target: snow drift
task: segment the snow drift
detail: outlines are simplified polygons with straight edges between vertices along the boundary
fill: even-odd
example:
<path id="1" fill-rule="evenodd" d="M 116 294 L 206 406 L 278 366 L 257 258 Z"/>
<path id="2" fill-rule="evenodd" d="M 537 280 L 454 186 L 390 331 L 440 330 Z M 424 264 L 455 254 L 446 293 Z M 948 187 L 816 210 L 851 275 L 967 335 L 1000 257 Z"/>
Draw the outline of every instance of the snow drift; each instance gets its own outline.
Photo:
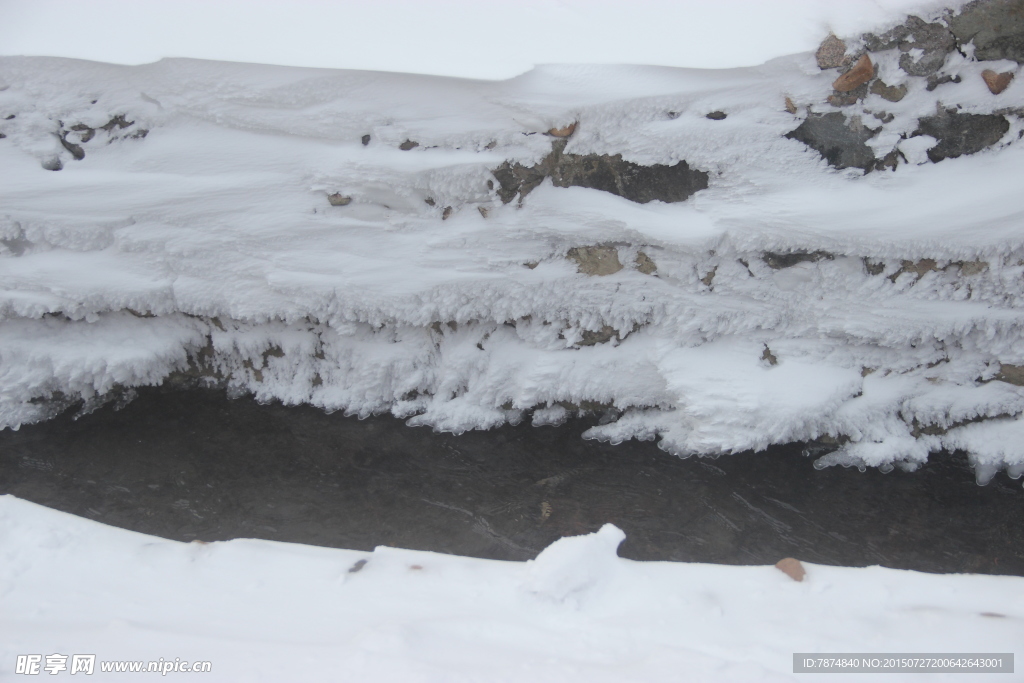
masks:
<path id="1" fill-rule="evenodd" d="M 727 566 L 626 560 L 615 555 L 624 534 L 610 524 L 594 534 L 559 539 L 531 562 L 501 562 L 382 547 L 371 553 L 244 539 L 213 543 L 179 543 L 118 529 L 0 495 L 0 593 L 0 660 L 11 674 L 18 654 L 96 654 L 95 679 L 118 680 L 123 674 L 100 672 L 102 661 L 209 661 L 213 667 L 200 678 L 213 681 L 679 681 L 809 681 L 834 679 L 834 675 L 793 674 L 793 652 L 1010 652 L 1019 647 L 1024 621 L 1024 578 L 1008 576 L 936 575 L 878 567 L 848 568 L 808 564 L 800 583 L 772 566 Z M 963 680 L 963 673 L 915 674 L 914 680 Z M 874 675 L 847 674 L 842 680 L 878 680 Z"/>
<path id="2" fill-rule="evenodd" d="M 983 481 L 1004 467 L 1015 477 L 1024 471 L 1024 312 L 1024 201 L 1019 190 L 1024 86 L 1014 54 L 975 54 L 981 28 L 967 41 L 935 34 L 953 20 L 938 16 L 907 23 L 899 35 L 850 40 L 834 68 L 806 53 L 779 58 L 759 67 L 716 71 L 650 67 L 544 67 L 505 82 L 174 60 L 134 68 L 46 58 L 0 57 L 0 424 L 14 429 L 74 405 L 84 410 L 144 385 L 205 382 L 267 399 L 362 415 L 385 412 L 454 433 L 528 419 L 550 425 L 582 410 L 603 414 L 589 438 L 658 440 L 671 453 L 713 455 L 804 440 L 825 464 L 915 468 L 937 449 L 964 449 Z M 852 64 L 869 80 L 845 92 L 833 84 Z M 829 152 L 832 143 L 856 152 L 857 164 Z M 1007 82 L 997 95 L 988 71 Z"/>

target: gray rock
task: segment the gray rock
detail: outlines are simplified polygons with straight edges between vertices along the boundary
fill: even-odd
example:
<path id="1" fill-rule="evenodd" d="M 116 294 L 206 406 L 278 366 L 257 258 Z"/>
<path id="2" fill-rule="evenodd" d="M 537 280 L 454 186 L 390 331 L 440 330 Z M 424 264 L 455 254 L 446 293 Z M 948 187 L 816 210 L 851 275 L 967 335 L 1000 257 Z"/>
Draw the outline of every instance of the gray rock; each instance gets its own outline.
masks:
<path id="1" fill-rule="evenodd" d="M 407 139 L 399 145 L 399 149 L 403 151 L 408 151 L 413 149 L 419 146 L 418 142 Z"/>
<path id="2" fill-rule="evenodd" d="M 1024 64 L 1024 0 L 976 0 L 965 5 L 960 13 L 949 20 L 950 30 L 961 45 L 973 42 L 975 48 L 974 55 L 976 59 L 983 60 L 1009 59 Z"/>
<path id="3" fill-rule="evenodd" d="M 656 200 L 672 203 L 682 201 L 708 185 L 708 173 L 695 169 L 691 169 L 684 160 L 672 165 L 645 166 L 623 160 L 621 155 L 579 155 L 562 153 L 567 143 L 564 138 L 553 141 L 551 153 L 536 165 L 528 167 L 518 163 L 506 162 L 492 172 L 500 187 L 496 190 L 503 203 L 509 203 L 518 195 L 523 198 L 546 178 L 550 178 L 555 187 L 583 187 L 605 191 L 638 203 L 645 203 Z"/>
<path id="4" fill-rule="evenodd" d="M 1009 122 L 1004 116 L 993 114 L 986 115 L 961 113 L 954 109 L 946 109 L 933 116 L 919 119 L 918 128 L 912 135 L 930 135 L 940 141 L 927 152 L 929 159 L 933 162 L 975 153 L 992 145 L 999 141 L 1009 129 Z"/>
<path id="5" fill-rule="evenodd" d="M 331 206 L 345 206 L 351 203 L 352 199 L 351 197 L 342 195 L 341 193 L 335 193 L 328 195 L 328 200 Z"/>
<path id="6" fill-rule="evenodd" d="M 641 204 L 657 200 L 669 203 L 683 201 L 696 192 L 708 188 L 708 174 L 689 167 L 685 160 L 672 165 L 660 165 L 644 166 L 623 160 L 621 155 L 591 155 L 563 155 L 554 170 L 552 181 L 556 187 L 586 187 L 611 193 Z"/>
<path id="7" fill-rule="evenodd" d="M 80 145 L 68 141 L 65 134 L 62 132 L 58 134 L 58 138 L 61 144 L 66 150 L 70 152 L 75 160 L 83 160 L 86 154 Z"/>
<path id="8" fill-rule="evenodd" d="M 364 134 L 361 139 L 361 142 L 363 146 L 367 146 L 370 142 L 372 137 L 368 134 Z"/>
<path id="9" fill-rule="evenodd" d="M 63 169 L 63 164 L 61 160 L 58 156 L 55 156 L 50 158 L 43 161 L 41 165 L 43 169 L 53 171 L 59 171 Z"/>
<path id="10" fill-rule="evenodd" d="M 865 34 L 861 37 L 864 42 L 865 49 L 871 52 L 880 52 L 896 48 L 907 37 L 909 30 L 907 26 L 903 25 L 899 25 L 880 35 L 869 34 Z"/>
<path id="11" fill-rule="evenodd" d="M 846 56 L 847 47 L 844 41 L 830 33 L 819 47 L 815 55 L 817 64 L 820 70 L 824 70 L 844 66 L 847 61 Z"/>
<path id="12" fill-rule="evenodd" d="M 904 98 L 908 90 L 906 85 L 890 86 L 877 78 L 871 85 L 869 92 L 880 96 L 890 102 L 898 102 Z"/>
<path id="13" fill-rule="evenodd" d="M 871 138 L 879 131 L 864 126 L 859 117 L 853 117 L 849 121 L 841 111 L 824 114 L 811 114 L 795 129 L 784 137 L 799 141 L 818 152 L 830 165 L 840 169 L 854 167 L 868 171 L 874 168 L 876 161 L 873 150 L 864 143 Z"/>
<path id="14" fill-rule="evenodd" d="M 720 111 L 714 111 L 707 114 L 705 118 L 712 120 L 724 120 L 727 116 L 726 112 Z"/>
<path id="15" fill-rule="evenodd" d="M 813 252 L 795 252 L 785 253 L 765 252 L 761 258 L 768 266 L 774 270 L 779 270 L 795 266 L 800 263 L 809 262 L 816 262 L 822 259 L 832 260 L 835 257 L 827 252 L 819 251 Z"/>
<path id="16" fill-rule="evenodd" d="M 933 74 L 927 77 L 927 81 L 926 90 L 930 92 L 934 90 L 939 86 L 948 83 L 960 83 L 962 79 L 959 75 L 954 76 L 947 74 Z"/>

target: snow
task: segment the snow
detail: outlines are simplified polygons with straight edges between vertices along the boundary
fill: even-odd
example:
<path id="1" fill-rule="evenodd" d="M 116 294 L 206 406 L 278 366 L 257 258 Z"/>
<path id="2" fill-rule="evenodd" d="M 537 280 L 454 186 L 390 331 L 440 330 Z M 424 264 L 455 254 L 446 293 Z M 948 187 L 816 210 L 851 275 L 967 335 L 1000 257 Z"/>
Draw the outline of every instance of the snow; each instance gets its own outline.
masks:
<path id="1" fill-rule="evenodd" d="M 630 561 L 615 556 L 624 534 L 610 524 L 588 536 L 563 538 L 526 563 L 491 561 L 381 546 L 371 553 L 244 539 L 206 544 L 173 542 L 115 528 L 0 495 L 0 662 L 13 663 L 19 654 L 95 654 L 98 661 L 211 661 L 210 681 L 352 680 L 487 681 L 816 681 L 829 677 L 792 673 L 793 652 L 1013 652 L 1024 636 L 1024 578 L 1003 576 L 935 575 L 877 567 L 847 568 L 805 564 L 807 575 L 799 584 L 775 568 Z M 915 681 L 961 680 L 960 674 L 914 674 Z M 877 674 L 846 674 L 844 680 L 877 680 Z M 97 663 L 94 680 L 113 680 L 125 674 L 102 674 Z"/>
<path id="2" fill-rule="evenodd" d="M 994 380 L 1003 365 L 1024 365 L 1024 244 L 1017 118 L 1000 144 L 971 156 L 928 163 L 922 138 L 899 141 L 939 106 L 983 113 L 1024 105 L 1024 78 L 995 98 L 979 76 L 986 65 L 954 54 L 945 67 L 963 78 L 929 93 L 916 78 L 899 104 L 870 95 L 864 105 L 893 115 L 874 140 L 878 154 L 897 144 L 910 161 L 894 172 L 835 171 L 802 143 L 783 138 L 809 110 L 824 110 L 834 73 L 818 71 L 812 54 L 802 52 L 753 67 L 717 70 L 630 66 L 550 65 L 502 82 L 168 59 L 135 68 L 52 58 L 0 57 L 0 317 L 0 425 L 13 428 L 54 414 L 47 397 L 102 402 L 124 388 L 159 384 L 201 356 L 234 393 L 362 415 L 386 412 L 453 433 L 528 419 L 551 425 L 586 406 L 607 413 L 588 439 L 657 438 L 670 453 L 714 455 L 824 437 L 840 447 L 817 464 L 916 468 L 933 450 L 962 448 L 988 471 L 1024 464 L 1024 450 L 995 435 L 1013 432 L 1024 409 L 1024 388 Z M 638 204 L 602 191 L 544 183 L 521 201 L 503 205 L 488 182 L 502 161 L 535 164 L 552 149 L 546 130 L 579 120 L 566 154 L 617 154 L 640 165 L 686 162 L 709 173 L 709 186 L 684 202 Z M 608 276 L 585 276 L 567 256 L 570 248 L 597 245 L 612 248 L 625 268 Z M 769 266 L 769 253 L 819 254 L 784 269 Z M 86 158 L 74 161 L 56 137 L 61 125 Z M 881 73 L 895 71 L 895 51 L 875 55 Z M 615 331 L 604 343 L 582 345 L 585 332 Z M 641 253 L 657 265 L 655 275 L 636 270 Z M 325 197 L 336 192 L 353 199 L 347 206 L 330 206 Z M 786 96 L 801 108 L 795 117 L 784 110 Z M 99 128 L 121 114 L 124 124 Z M 44 170 L 59 158 L 64 170 Z"/>
<path id="3" fill-rule="evenodd" d="M 859 35 L 909 12 L 926 13 L 944 5 L 959 6 L 964 0 L 847 0 L 837 3 L 814 0 L 726 0 L 709 4 L 701 0 L 643 0 L 627 3 L 610 0 L 529 0 L 512 4 L 491 1 L 437 0 L 428 4 L 411 0 L 380 0 L 370 3 L 291 0 L 286 5 L 272 0 L 177 0 L 173 3 L 118 0 L 12 0 L 1 2 L 0 47 L 5 55 L 48 55 L 126 64 L 148 63 L 167 57 L 187 57 L 225 61 L 427 74 L 497 80 L 514 77 L 542 64 L 652 64 L 700 68 L 723 68 L 757 65 L 775 57 L 814 49 L 829 29 L 840 35 Z"/>

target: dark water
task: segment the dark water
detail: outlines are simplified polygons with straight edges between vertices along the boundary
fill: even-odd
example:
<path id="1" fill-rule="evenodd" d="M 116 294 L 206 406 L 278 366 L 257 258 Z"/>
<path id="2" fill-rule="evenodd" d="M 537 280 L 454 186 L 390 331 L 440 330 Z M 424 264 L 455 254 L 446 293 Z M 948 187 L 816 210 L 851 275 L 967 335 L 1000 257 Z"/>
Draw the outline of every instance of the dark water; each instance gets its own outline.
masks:
<path id="1" fill-rule="evenodd" d="M 988 487 L 978 487 L 963 456 L 940 455 L 916 473 L 832 468 L 818 472 L 796 446 L 719 458 L 678 460 L 648 443 L 603 444 L 579 438 L 589 424 L 581 419 L 556 428 L 524 425 L 456 436 L 439 434 L 385 416 L 362 421 L 305 407 L 262 406 L 249 399 L 228 400 L 222 392 L 197 390 L 177 393 L 151 390 L 118 412 L 109 406 L 75 421 L 68 414 L 43 424 L 0 433 L 0 492 L 128 529 L 184 541 L 251 537 L 357 549 L 386 545 L 500 559 L 529 559 L 558 537 L 590 532 L 611 521 L 628 534 L 619 554 L 631 558 L 767 565 L 787 556 L 825 564 L 888 566 L 938 572 L 974 572 L 1024 575 L 1024 488 L 1001 473 Z"/>

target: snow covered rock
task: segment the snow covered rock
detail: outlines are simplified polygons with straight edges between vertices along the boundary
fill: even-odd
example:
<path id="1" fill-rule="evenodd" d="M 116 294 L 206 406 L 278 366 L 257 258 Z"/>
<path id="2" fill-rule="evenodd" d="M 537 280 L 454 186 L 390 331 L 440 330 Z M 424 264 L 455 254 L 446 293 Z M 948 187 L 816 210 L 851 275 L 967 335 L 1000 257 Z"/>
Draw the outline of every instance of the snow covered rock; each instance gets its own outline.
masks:
<path id="1" fill-rule="evenodd" d="M 984 435 L 1009 435 L 1024 412 L 1024 390 L 1008 368 L 1024 366 L 1024 207 L 1017 185 L 1024 159 L 1024 86 L 1016 78 L 997 96 L 987 89 L 982 71 L 1016 72 L 1016 61 L 979 59 L 958 37 L 937 70 L 924 77 L 906 72 L 900 60 L 948 48 L 956 16 L 938 12 L 847 44 L 851 56 L 872 63 L 870 78 L 833 107 L 835 72 L 819 69 L 812 53 L 779 58 L 757 67 L 715 71 L 635 66 L 546 66 L 505 82 L 173 60 L 132 67 L 44 58 L 0 57 L 0 320 L 0 426 L 15 428 L 73 405 L 86 409 L 145 385 L 214 385 L 233 393 L 361 415 L 385 412 L 452 433 L 529 419 L 548 425 L 588 409 L 606 416 L 587 439 L 654 439 L 674 455 L 715 455 L 805 440 L 825 464 L 916 468 L 934 449 L 963 448 L 983 467 L 1016 468 L 1021 456 Z M 997 44 L 978 28 L 974 48 Z"/>
<path id="2" fill-rule="evenodd" d="M 564 602 L 568 599 L 579 600 L 583 594 L 598 583 L 622 561 L 617 555 L 617 548 L 625 538 L 625 533 L 613 524 L 606 524 L 596 532 L 587 535 L 561 538 L 542 551 L 537 558 L 526 563 L 526 578 L 523 585 L 528 592 L 557 602 Z"/>

